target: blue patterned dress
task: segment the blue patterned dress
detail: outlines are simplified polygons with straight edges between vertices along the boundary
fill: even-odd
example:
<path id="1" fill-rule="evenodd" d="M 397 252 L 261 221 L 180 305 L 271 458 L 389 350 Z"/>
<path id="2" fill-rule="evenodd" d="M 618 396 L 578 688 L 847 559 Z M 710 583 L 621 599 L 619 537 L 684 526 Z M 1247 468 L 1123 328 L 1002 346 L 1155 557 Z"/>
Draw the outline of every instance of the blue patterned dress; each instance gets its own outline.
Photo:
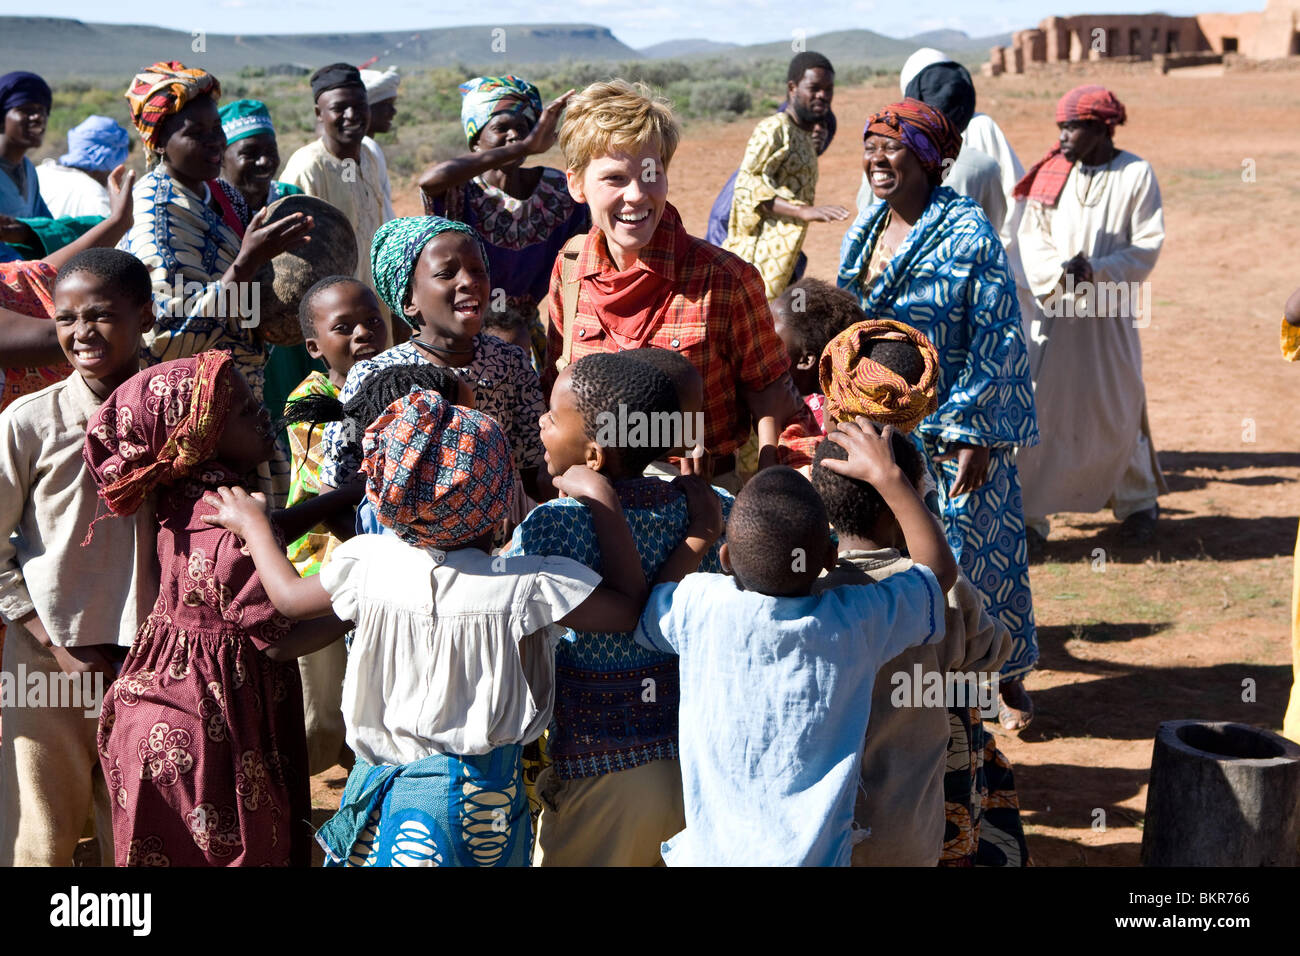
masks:
<path id="1" fill-rule="evenodd" d="M 951 442 L 962 441 L 991 448 L 987 480 L 978 490 L 950 499 L 947 493 L 957 474 L 956 460 L 934 465 L 947 537 L 963 571 L 984 596 L 990 613 L 1009 628 L 1014 649 L 1002 672 L 1005 679 L 1022 675 L 1034 668 L 1038 651 L 1030 588 L 1021 491 L 1015 463 L 1016 450 L 1039 442 L 1028 359 L 1015 287 L 1003 245 L 976 202 L 940 185 L 933 190 L 928 207 L 876 281 L 864 289 L 869 262 L 889 208 L 884 202 L 861 213 L 843 240 L 837 285 L 854 293 L 869 317 L 896 319 L 919 329 L 931 339 L 939 352 L 938 407 L 915 431 L 928 460 L 946 451 Z"/>

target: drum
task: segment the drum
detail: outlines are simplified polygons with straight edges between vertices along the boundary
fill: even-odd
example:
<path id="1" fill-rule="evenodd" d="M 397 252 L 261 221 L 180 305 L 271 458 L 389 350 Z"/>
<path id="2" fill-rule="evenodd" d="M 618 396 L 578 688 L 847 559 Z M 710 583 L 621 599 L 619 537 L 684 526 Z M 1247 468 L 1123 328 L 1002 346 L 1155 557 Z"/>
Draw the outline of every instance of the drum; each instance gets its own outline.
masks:
<path id="1" fill-rule="evenodd" d="M 298 315 L 300 300 L 317 281 L 332 275 L 355 275 L 358 251 L 354 230 L 350 223 L 338 208 L 318 198 L 305 195 L 290 195 L 270 205 L 266 222 L 271 223 L 300 212 L 315 218 L 309 242 L 278 255 L 258 273 L 260 317 L 259 331 L 265 341 L 274 345 L 294 345 L 303 341 Z"/>

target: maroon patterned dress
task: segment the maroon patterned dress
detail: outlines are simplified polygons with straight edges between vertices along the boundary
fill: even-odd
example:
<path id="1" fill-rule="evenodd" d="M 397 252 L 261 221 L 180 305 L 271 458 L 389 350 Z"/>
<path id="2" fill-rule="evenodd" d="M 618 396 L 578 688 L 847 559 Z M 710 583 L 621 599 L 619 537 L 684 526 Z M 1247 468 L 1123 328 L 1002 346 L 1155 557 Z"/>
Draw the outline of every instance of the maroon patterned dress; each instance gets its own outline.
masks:
<path id="1" fill-rule="evenodd" d="M 310 861 L 310 801 L 301 686 L 296 662 L 276 663 L 261 652 L 289 631 L 293 623 L 276 612 L 262 586 L 251 559 L 234 533 L 203 523 L 198 516 L 214 511 L 201 497 L 219 484 L 242 484 L 232 473 L 214 463 L 200 468 L 193 479 L 158 491 L 160 594 L 103 706 L 98 738 L 100 757 L 111 794 L 116 864 L 122 866 L 308 865 Z"/>

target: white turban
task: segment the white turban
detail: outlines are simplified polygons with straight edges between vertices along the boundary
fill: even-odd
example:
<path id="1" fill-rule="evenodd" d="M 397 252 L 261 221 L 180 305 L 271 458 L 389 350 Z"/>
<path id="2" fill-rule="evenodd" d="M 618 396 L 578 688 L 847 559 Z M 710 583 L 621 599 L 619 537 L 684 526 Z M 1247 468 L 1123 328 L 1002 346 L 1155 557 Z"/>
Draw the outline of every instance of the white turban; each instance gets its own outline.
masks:
<path id="1" fill-rule="evenodd" d="M 400 77 L 396 69 L 391 68 L 382 72 L 375 70 L 364 69 L 360 70 L 361 78 L 366 90 L 369 104 L 375 104 L 396 97 L 400 81 Z"/>
<path id="2" fill-rule="evenodd" d="M 910 55 L 902 68 L 900 76 L 900 92 L 906 97 L 907 88 L 911 81 L 922 71 L 929 66 L 940 63 L 954 62 L 949 56 L 934 48 L 920 48 Z M 362 71 L 363 80 L 367 71 Z"/>

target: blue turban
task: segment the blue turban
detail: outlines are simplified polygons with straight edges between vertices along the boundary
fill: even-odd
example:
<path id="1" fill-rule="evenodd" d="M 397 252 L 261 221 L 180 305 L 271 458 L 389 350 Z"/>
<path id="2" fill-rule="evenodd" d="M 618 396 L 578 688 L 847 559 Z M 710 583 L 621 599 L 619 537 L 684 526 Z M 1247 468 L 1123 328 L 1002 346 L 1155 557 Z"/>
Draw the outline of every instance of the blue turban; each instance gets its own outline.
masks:
<path id="1" fill-rule="evenodd" d="M 44 106 L 48 112 L 52 107 L 52 92 L 48 84 L 37 74 L 24 71 L 15 71 L 0 76 L 0 115 L 20 106 L 35 103 Z"/>
<path id="2" fill-rule="evenodd" d="M 477 77 L 460 85 L 459 89 L 463 97 L 461 113 L 462 123 L 468 142 L 472 144 L 479 133 L 496 112 L 523 113 L 530 126 L 536 123 L 543 109 L 539 92 L 533 84 L 511 75 L 498 77 Z M 511 101 L 504 105 L 500 105 L 503 100 Z"/>
<path id="3" fill-rule="evenodd" d="M 126 161 L 129 145 L 129 136 L 125 129 L 109 117 L 98 115 L 92 115 L 68 132 L 68 151 L 58 159 L 59 165 L 93 171 L 107 172 Z"/>

